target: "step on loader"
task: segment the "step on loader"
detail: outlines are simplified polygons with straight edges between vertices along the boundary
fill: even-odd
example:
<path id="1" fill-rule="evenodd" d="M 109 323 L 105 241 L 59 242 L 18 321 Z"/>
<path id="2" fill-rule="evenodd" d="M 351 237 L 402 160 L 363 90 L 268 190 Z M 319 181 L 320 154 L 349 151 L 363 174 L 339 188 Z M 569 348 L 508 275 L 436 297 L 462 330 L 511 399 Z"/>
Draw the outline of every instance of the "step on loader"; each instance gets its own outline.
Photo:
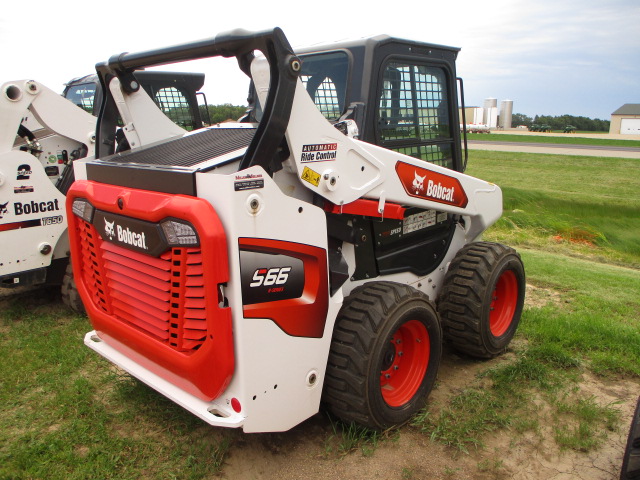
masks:
<path id="1" fill-rule="evenodd" d="M 117 55 L 96 67 L 102 83 L 109 86 L 98 120 L 96 158 L 74 163 L 76 180 L 66 196 L 74 274 L 94 330 L 86 334 L 85 343 L 95 351 L 213 426 L 240 427 L 246 432 L 286 431 L 318 412 L 321 402 L 338 417 L 377 430 L 405 423 L 424 405 L 437 377 L 444 341 L 467 355 L 489 358 L 504 352 L 515 333 L 523 307 L 526 275 L 518 253 L 506 246 L 480 240 L 480 235 L 502 215 L 502 196 L 498 186 L 466 175 L 459 128 L 455 59 L 459 49 L 381 36 L 293 52 L 281 29 L 262 32 L 231 31 L 206 40 L 143 52 Z M 221 124 L 184 134 L 169 124 L 136 81 L 138 69 L 217 56 L 236 57 L 239 67 L 251 79 L 250 110 L 241 122 Z M 122 117 L 130 151 L 115 152 L 113 138 L 116 116 Z"/>

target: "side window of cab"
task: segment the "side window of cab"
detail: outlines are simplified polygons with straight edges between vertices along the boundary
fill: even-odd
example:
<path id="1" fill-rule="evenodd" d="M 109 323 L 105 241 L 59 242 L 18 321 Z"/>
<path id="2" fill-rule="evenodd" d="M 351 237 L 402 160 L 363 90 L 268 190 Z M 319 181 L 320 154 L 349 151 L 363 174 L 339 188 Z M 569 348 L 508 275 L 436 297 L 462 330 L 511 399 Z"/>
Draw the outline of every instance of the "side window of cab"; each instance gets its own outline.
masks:
<path id="1" fill-rule="evenodd" d="M 377 137 L 381 145 L 407 155 L 448 168 L 453 168 L 453 135 L 451 123 L 450 104 L 446 71 L 442 67 L 416 64 L 402 61 L 390 61 L 384 65 L 380 84 L 379 101 L 377 108 Z"/>

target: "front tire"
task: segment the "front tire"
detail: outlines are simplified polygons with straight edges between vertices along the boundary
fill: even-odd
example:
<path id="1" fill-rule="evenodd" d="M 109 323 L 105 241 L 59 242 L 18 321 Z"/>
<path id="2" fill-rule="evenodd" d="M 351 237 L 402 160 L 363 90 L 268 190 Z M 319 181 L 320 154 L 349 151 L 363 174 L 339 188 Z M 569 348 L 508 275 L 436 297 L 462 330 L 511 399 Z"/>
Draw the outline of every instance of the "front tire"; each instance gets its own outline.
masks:
<path id="1" fill-rule="evenodd" d="M 480 358 L 491 358 L 503 352 L 511 341 L 516 331 L 523 309 L 526 285 L 524 267 L 520 257 L 514 249 L 497 243 L 487 242 L 474 242 L 462 248 L 450 264 L 438 302 L 438 308 L 442 321 L 444 338 L 459 351 Z"/>
<path id="2" fill-rule="evenodd" d="M 405 423 L 423 406 L 435 382 L 442 351 L 442 335 L 437 311 L 426 295 L 411 287 L 391 282 L 371 282 L 363 286 L 356 288 L 346 300 L 336 320 L 328 362 L 323 394 L 323 399 L 332 413 L 347 422 L 356 422 L 371 429 L 384 429 Z"/>

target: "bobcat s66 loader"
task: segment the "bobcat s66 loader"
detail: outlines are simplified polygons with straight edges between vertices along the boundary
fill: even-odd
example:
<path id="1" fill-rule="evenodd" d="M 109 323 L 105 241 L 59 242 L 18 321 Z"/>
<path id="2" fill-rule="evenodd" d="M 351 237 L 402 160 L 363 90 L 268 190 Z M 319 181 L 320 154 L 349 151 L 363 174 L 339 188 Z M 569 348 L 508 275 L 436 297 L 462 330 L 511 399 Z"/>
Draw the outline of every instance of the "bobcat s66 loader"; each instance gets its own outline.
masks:
<path id="1" fill-rule="evenodd" d="M 242 427 L 246 432 L 285 431 L 318 412 L 321 401 L 340 418 L 377 429 L 402 424 L 423 407 L 436 378 L 444 341 L 473 356 L 491 357 L 503 352 L 514 335 L 524 303 L 525 276 L 519 255 L 507 246 L 479 241 L 479 236 L 502 215 L 502 195 L 496 185 L 465 175 L 459 128 L 455 66 L 457 49 L 382 36 L 294 52 L 280 29 L 264 32 L 232 31 L 207 40 L 144 52 L 117 55 L 96 67 L 106 92 L 98 121 L 96 158 L 75 163 L 76 180 L 66 197 L 75 277 L 94 330 L 86 334 L 86 345 L 213 426 Z M 251 111 L 241 123 L 227 123 L 187 133 L 166 120 L 136 81 L 137 69 L 212 56 L 236 57 L 239 67 L 252 79 Z M 113 137 L 116 116 L 121 116 L 131 150 L 115 153 Z"/>

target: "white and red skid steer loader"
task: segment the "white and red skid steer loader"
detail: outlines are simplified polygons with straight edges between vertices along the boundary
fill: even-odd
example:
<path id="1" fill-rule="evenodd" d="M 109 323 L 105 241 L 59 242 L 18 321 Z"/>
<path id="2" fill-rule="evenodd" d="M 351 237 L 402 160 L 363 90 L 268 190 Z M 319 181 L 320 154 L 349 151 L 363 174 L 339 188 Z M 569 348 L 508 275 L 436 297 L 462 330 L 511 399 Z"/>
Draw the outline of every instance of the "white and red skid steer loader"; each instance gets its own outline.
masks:
<path id="1" fill-rule="evenodd" d="M 444 340 L 471 356 L 492 357 L 504 351 L 517 329 L 524 299 L 525 278 L 520 256 L 510 247 L 478 241 L 479 236 L 502 215 L 502 193 L 496 185 L 465 175 L 459 128 L 455 66 L 457 49 L 382 36 L 294 52 L 280 29 L 264 32 L 231 31 L 211 39 L 151 51 L 116 55 L 96 69 L 107 90 L 98 120 L 96 158 L 75 163 L 76 180 L 66 196 L 75 279 L 94 328 L 85 338 L 86 345 L 210 424 L 256 432 L 288 430 L 318 412 L 321 400 L 340 418 L 378 429 L 401 424 L 423 407 L 437 376 Z M 135 80 L 137 69 L 215 56 L 236 57 L 240 67 L 251 79 L 250 112 L 240 123 L 226 123 L 184 134 L 168 122 Z M 121 117 L 131 150 L 116 153 L 112 136 L 117 115 Z"/>

